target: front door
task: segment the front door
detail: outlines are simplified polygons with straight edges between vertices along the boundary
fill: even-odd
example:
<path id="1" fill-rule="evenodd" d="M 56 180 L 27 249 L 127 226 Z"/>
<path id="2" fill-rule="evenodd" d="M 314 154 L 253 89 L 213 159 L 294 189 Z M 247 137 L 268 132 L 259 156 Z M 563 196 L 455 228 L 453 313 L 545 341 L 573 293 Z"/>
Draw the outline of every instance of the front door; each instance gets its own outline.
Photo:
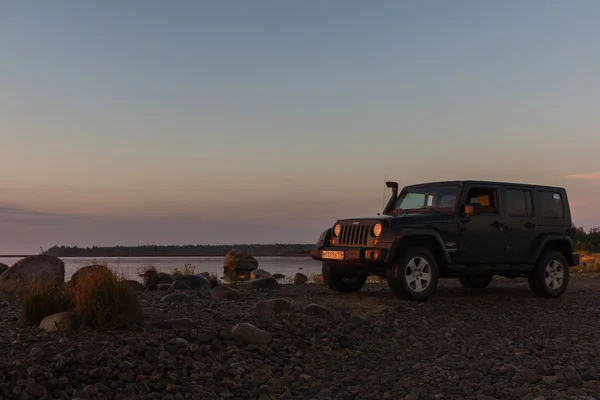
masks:
<path id="1" fill-rule="evenodd" d="M 504 208 L 506 211 L 507 254 L 507 263 L 521 264 L 530 260 L 533 256 L 534 246 L 537 236 L 534 232 L 537 230 L 537 219 L 535 216 L 533 202 L 533 194 L 530 189 L 522 188 L 506 188 L 504 196 Z"/>
<path id="2" fill-rule="evenodd" d="M 459 264 L 496 264 L 505 262 L 506 248 L 505 219 L 502 212 L 502 208 L 499 201 L 501 194 L 497 187 L 483 185 L 481 186 L 472 186 L 466 189 L 466 194 L 463 198 L 461 205 L 472 204 L 479 204 L 481 209 L 480 214 L 467 217 L 461 216 L 459 223 L 459 246 L 454 258 Z"/>

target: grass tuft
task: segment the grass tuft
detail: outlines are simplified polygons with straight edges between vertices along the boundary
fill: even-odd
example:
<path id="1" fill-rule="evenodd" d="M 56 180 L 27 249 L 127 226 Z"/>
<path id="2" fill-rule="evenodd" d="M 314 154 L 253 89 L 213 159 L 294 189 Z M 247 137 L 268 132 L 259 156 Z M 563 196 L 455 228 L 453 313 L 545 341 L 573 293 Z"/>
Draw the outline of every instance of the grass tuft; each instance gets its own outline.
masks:
<path id="1" fill-rule="evenodd" d="M 58 288 L 50 288 L 40 282 L 35 282 L 28 285 L 21 290 L 19 294 L 20 310 L 20 314 L 18 323 L 22 326 L 28 326 L 39 325 L 42 320 L 46 317 L 56 313 L 67 311 L 71 308 L 71 301 L 67 294 L 62 290 Z"/>
<path id="2" fill-rule="evenodd" d="M 122 279 L 118 278 L 114 272 L 108 274 L 101 269 L 93 269 L 79 276 L 76 283 L 67 288 L 66 291 L 72 303 L 74 311 L 79 315 L 83 325 L 88 325 L 98 329 L 110 329 L 131 328 L 143 322 L 143 311 L 137 295 L 131 286 Z"/>
<path id="3" fill-rule="evenodd" d="M 177 277 L 182 276 L 194 275 L 195 273 L 195 269 L 196 267 L 191 264 L 185 264 L 183 270 L 180 270 L 180 269 L 176 267 L 171 269 L 170 273 L 172 277 L 176 279 Z"/>

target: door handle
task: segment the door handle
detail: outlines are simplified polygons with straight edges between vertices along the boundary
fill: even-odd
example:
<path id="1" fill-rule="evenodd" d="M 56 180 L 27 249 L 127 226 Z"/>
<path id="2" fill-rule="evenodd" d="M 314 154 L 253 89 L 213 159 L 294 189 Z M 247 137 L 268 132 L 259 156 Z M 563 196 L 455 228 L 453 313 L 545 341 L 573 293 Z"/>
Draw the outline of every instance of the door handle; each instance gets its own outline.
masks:
<path id="1" fill-rule="evenodd" d="M 536 224 L 529 222 L 528 222 L 524 224 L 524 227 L 527 228 L 535 228 Z"/>
<path id="2" fill-rule="evenodd" d="M 498 221 L 495 221 L 491 223 L 491 226 L 495 228 L 501 227 L 504 225 Z"/>

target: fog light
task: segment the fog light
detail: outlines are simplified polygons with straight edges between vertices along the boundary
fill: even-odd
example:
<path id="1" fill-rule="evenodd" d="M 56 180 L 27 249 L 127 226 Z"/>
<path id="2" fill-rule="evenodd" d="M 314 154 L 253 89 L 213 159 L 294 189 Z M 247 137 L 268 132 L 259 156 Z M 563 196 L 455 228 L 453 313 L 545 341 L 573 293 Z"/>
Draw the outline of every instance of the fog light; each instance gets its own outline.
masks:
<path id="1" fill-rule="evenodd" d="M 368 250 L 366 251 L 365 252 L 365 257 L 368 259 L 373 260 L 377 260 L 379 257 L 379 252 L 375 250 Z"/>

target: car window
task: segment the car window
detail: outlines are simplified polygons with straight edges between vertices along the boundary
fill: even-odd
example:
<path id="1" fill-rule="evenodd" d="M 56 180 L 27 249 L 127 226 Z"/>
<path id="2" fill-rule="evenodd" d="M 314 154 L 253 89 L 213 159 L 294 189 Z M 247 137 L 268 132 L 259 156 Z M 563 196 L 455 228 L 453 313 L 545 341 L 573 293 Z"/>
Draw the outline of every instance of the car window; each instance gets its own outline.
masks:
<path id="1" fill-rule="evenodd" d="M 539 191 L 539 201 L 540 205 L 539 216 L 546 218 L 565 218 L 565 213 L 563 201 L 561 194 L 559 192 L 551 191 Z"/>
<path id="2" fill-rule="evenodd" d="M 512 217 L 529 217 L 533 216 L 533 209 L 531 192 L 529 190 L 517 189 L 508 189 L 506 192 L 506 210 L 507 216 Z"/>
<path id="3" fill-rule="evenodd" d="M 491 187 L 470 187 L 466 199 L 466 204 L 480 204 L 481 208 L 481 214 L 488 215 L 494 215 L 499 213 L 498 206 L 498 189 Z"/>

